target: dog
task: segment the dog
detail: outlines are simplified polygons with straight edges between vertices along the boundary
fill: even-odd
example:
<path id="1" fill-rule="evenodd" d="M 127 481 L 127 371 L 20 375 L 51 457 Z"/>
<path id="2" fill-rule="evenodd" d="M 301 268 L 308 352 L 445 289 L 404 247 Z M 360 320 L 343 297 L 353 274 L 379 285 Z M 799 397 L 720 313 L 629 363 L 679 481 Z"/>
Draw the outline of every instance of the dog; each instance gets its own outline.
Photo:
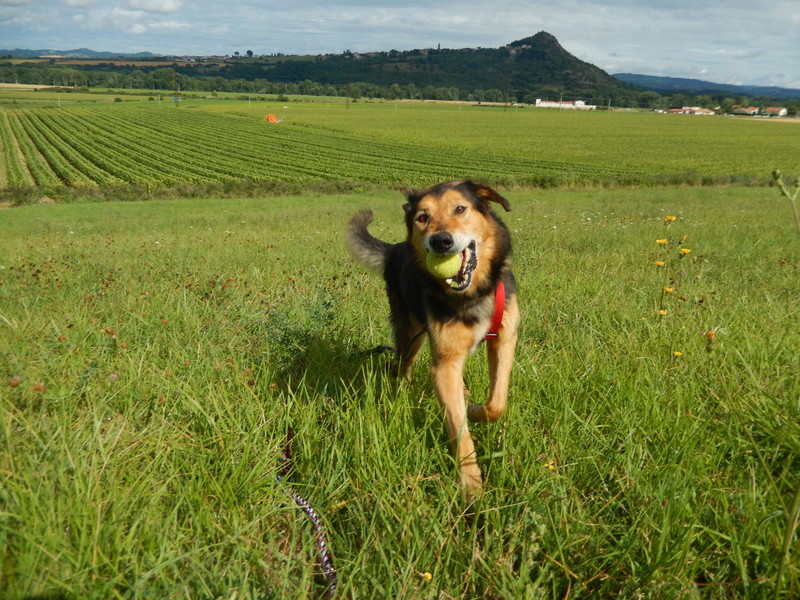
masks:
<path id="1" fill-rule="evenodd" d="M 509 202 L 490 187 L 468 180 L 443 182 L 425 190 L 401 189 L 408 201 L 403 205 L 407 235 L 406 241 L 393 244 L 376 239 L 367 230 L 374 216 L 369 209 L 355 214 L 347 225 L 347 241 L 353 255 L 363 265 L 384 277 L 389 304 L 399 376 L 408 379 L 426 333 L 431 351 L 431 374 L 438 398 L 444 410 L 445 426 L 458 467 L 460 485 L 470 503 L 483 492 L 483 482 L 467 421 L 486 422 L 497 420 L 505 410 L 520 320 L 515 281 L 510 265 L 511 243 L 509 231 L 492 209 L 493 202 L 510 211 Z M 466 359 L 484 339 L 487 343 L 490 387 L 488 401 L 466 408 L 463 370 Z M 459 254 L 462 262 L 456 274 L 446 278 L 432 274 L 425 265 L 430 253 L 435 256 Z"/>

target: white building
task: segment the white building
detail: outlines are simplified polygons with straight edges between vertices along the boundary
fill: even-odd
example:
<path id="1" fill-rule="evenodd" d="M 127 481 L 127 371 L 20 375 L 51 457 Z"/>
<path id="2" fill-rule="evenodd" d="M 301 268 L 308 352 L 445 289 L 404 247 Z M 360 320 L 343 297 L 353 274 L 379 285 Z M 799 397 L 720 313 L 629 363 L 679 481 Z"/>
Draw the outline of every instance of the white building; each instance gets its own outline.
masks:
<path id="1" fill-rule="evenodd" d="M 716 113 L 712 110 L 699 107 L 686 107 L 669 109 L 667 112 L 670 114 L 681 114 L 704 115 L 713 115 Z"/>
<path id="2" fill-rule="evenodd" d="M 536 99 L 535 104 L 536 107 L 551 108 L 556 108 L 570 110 L 597 110 L 597 105 L 590 105 L 581 100 L 577 100 L 573 102 L 565 101 L 553 101 Z"/>

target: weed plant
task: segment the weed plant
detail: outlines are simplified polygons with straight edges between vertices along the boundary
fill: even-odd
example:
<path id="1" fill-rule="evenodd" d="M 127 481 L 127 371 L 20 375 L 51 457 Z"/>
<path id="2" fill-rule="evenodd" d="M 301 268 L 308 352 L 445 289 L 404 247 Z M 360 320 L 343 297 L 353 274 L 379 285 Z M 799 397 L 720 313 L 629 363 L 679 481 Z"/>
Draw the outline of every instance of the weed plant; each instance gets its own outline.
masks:
<path id="1" fill-rule="evenodd" d="M 515 239 L 515 267 L 524 318 L 507 412 L 499 423 L 473 427 L 487 488 L 472 518 L 466 516 L 424 353 L 411 383 L 397 382 L 385 371 L 386 355 L 363 352 L 390 340 L 381 280 L 357 268 L 342 247 L 342 230 L 348 216 L 363 206 L 375 209 L 374 233 L 385 240 L 402 238 L 400 195 L 381 194 L 28 206 L 2 211 L 0 231 L 0 597 L 21 598 L 314 598 L 321 593 L 311 526 L 276 478 L 287 426 L 295 430 L 292 484 L 321 513 L 340 580 L 339 598 L 703 598 L 790 598 L 800 596 L 800 573 L 790 505 L 800 481 L 800 343 L 798 325 L 800 251 L 792 227 L 771 189 L 677 189 L 508 192 L 514 211 L 503 216 Z M 488 392 L 484 350 L 480 347 L 467 366 L 466 380 L 476 400 Z"/>

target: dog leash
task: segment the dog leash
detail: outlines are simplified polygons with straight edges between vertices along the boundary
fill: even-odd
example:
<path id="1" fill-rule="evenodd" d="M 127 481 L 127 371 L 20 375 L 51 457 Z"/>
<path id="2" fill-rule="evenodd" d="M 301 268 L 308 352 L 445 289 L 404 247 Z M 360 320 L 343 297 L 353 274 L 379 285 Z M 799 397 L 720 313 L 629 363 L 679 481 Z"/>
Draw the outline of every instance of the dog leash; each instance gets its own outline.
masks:
<path id="1" fill-rule="evenodd" d="M 338 584 L 338 576 L 333 564 L 332 558 L 326 542 L 326 535 L 320 517 L 310 503 L 293 488 L 289 486 L 287 493 L 303 511 L 312 523 L 312 527 L 316 537 L 315 544 L 324 576 L 327 581 L 326 595 L 329 599 L 334 597 L 336 588 Z M 286 440 L 280 461 L 281 465 L 281 471 L 277 478 L 278 482 L 288 480 L 291 468 L 291 443 L 293 436 L 292 428 L 288 428 Z"/>

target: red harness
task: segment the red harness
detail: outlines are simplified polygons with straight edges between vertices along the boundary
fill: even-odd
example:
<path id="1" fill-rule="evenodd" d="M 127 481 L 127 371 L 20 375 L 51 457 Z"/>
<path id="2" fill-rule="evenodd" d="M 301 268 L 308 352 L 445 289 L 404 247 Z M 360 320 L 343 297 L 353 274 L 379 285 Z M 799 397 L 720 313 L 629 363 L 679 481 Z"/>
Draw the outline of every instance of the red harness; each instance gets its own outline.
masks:
<path id="1" fill-rule="evenodd" d="M 503 282 L 501 279 L 495 291 L 494 306 L 494 311 L 492 317 L 490 326 L 484 338 L 488 340 L 497 338 L 500 329 L 502 325 L 502 321 L 503 317 L 506 298 L 505 293 L 505 287 Z"/>

